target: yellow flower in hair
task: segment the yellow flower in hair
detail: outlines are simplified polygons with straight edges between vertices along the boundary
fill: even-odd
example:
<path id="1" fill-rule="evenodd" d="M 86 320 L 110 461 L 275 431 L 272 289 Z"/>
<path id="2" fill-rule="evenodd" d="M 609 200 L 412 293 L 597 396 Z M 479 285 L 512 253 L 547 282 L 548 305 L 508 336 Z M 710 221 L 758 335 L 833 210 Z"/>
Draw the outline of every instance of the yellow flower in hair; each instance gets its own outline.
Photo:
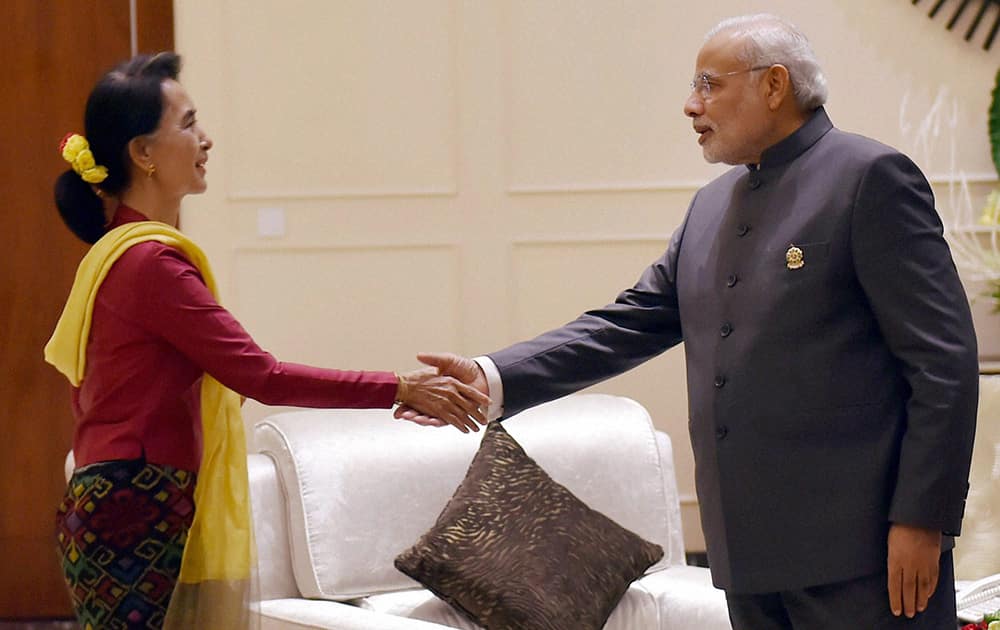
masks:
<path id="1" fill-rule="evenodd" d="M 60 145 L 60 151 L 63 159 L 69 163 L 74 171 L 87 183 L 96 184 L 103 182 L 109 176 L 106 167 L 97 164 L 93 155 L 89 148 L 89 144 L 83 136 L 73 133 L 69 133 L 63 139 Z"/>
<path id="2" fill-rule="evenodd" d="M 86 171 L 95 167 L 96 165 L 93 154 L 89 149 L 86 148 L 78 152 L 72 164 L 75 171 L 81 174 Z"/>
<path id="3" fill-rule="evenodd" d="M 74 163 L 79 153 L 85 150 L 89 150 L 89 144 L 85 138 L 78 134 L 68 134 L 64 139 L 61 147 L 61 151 L 63 159 L 71 164 Z"/>
<path id="4" fill-rule="evenodd" d="M 96 166 L 86 170 L 80 174 L 82 179 L 87 183 L 96 184 L 103 182 L 108 177 L 107 169 L 103 166 Z"/>

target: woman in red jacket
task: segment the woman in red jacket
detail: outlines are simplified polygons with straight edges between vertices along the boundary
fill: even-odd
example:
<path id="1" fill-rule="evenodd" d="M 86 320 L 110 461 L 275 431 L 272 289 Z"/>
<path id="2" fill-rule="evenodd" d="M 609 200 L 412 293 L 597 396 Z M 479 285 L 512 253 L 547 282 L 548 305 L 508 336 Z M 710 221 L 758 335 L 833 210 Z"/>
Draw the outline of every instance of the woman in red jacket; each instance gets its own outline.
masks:
<path id="1" fill-rule="evenodd" d="M 209 403 L 209 382 L 220 400 L 233 391 L 267 404 L 312 407 L 390 408 L 396 401 L 421 410 L 437 425 L 451 424 L 463 431 L 476 430 L 488 400 L 472 388 L 428 369 L 405 373 L 332 370 L 279 361 L 258 346 L 233 316 L 217 302 L 210 270 L 199 249 L 176 230 L 182 198 L 206 190 L 206 163 L 213 143 L 198 123 L 192 101 L 177 80 L 181 61 L 174 52 L 132 58 L 104 76 L 92 91 L 86 105 L 85 136 L 68 135 L 60 150 L 72 167 L 59 177 L 55 187 L 57 206 L 66 224 L 81 240 L 96 244 L 81 265 L 70 301 L 45 354 L 73 383 L 73 409 L 76 420 L 73 448 L 77 466 L 58 513 L 58 541 L 65 577 L 82 627 L 157 627 L 162 624 L 181 571 L 181 561 L 195 517 L 196 488 L 207 478 L 228 473 L 206 470 L 211 431 L 240 431 L 229 443 L 242 441 L 242 420 L 223 419 L 225 403 Z M 245 461 L 245 447 L 241 443 L 227 464 L 236 465 L 235 485 L 245 497 Z"/>

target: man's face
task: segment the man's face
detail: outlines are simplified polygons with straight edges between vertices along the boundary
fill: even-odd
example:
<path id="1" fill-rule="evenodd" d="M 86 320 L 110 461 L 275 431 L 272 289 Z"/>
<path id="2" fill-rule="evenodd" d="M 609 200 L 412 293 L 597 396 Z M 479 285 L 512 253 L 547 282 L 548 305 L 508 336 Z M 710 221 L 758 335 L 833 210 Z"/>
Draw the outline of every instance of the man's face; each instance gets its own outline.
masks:
<path id="1" fill-rule="evenodd" d="M 768 126 L 768 109 L 761 81 L 767 69 L 752 70 L 736 58 L 741 42 L 729 32 L 721 32 L 704 44 L 697 57 L 693 88 L 684 106 L 684 113 L 691 118 L 706 160 L 710 163 L 743 164 L 759 163 L 761 152 L 767 148 Z"/>

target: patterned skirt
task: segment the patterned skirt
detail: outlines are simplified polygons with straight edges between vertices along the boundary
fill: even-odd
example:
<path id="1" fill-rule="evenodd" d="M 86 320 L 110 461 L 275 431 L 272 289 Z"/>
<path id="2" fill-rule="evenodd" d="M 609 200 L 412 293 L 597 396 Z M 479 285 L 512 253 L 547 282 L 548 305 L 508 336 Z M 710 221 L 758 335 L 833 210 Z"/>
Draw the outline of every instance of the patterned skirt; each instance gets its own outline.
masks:
<path id="1" fill-rule="evenodd" d="M 141 459 L 98 463 L 78 469 L 71 478 L 56 517 L 56 534 L 61 564 L 77 618 L 84 630 L 103 629 L 160 628 L 179 574 L 185 541 L 195 513 L 194 494 L 196 474 L 169 466 L 150 464 Z"/>

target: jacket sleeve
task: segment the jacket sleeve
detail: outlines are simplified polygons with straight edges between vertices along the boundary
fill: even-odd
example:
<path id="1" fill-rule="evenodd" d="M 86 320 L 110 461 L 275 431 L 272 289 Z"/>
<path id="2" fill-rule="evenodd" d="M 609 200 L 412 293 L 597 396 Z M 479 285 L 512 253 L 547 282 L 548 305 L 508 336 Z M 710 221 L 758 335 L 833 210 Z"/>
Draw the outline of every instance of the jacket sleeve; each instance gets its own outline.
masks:
<path id="1" fill-rule="evenodd" d="M 562 327 L 488 355 L 500 371 L 504 395 L 504 416 L 508 417 L 533 406 L 571 393 L 624 372 L 662 353 L 682 340 L 676 285 L 676 264 L 684 227 L 683 224 L 674 234 L 665 253 L 645 270 L 635 285 L 621 293 L 613 303 L 585 313 Z"/>
<path id="2" fill-rule="evenodd" d="M 852 252 L 857 276 L 891 352 L 897 358 L 910 390 L 899 454 L 898 473 L 888 515 L 893 522 L 938 529 L 947 534 L 959 534 L 964 509 L 978 404 L 978 364 L 976 340 L 968 301 L 943 234 L 942 223 L 934 208 L 932 191 L 918 168 L 906 156 L 889 152 L 873 161 L 861 181 L 856 198 L 851 232 Z"/>

